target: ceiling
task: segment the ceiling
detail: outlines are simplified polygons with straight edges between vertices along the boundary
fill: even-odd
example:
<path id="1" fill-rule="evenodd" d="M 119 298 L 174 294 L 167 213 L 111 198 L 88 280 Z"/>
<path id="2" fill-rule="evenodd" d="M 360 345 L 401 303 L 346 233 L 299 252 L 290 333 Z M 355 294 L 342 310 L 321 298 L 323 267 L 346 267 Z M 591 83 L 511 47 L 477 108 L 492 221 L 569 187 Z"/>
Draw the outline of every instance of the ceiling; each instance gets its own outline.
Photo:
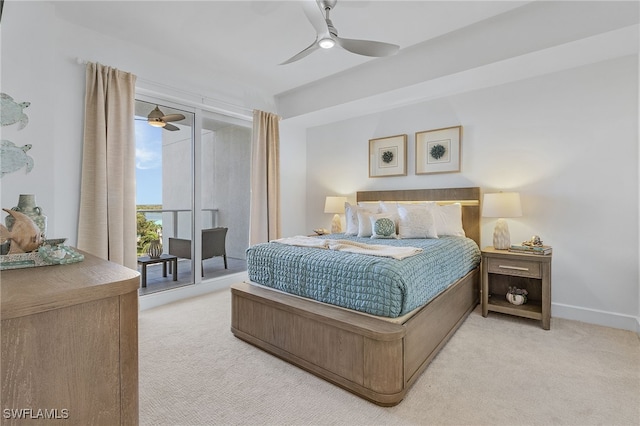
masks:
<path id="1" fill-rule="evenodd" d="M 312 43 L 316 35 L 299 2 L 295 1 L 53 1 L 56 15 L 60 18 L 162 54 L 170 53 L 172 59 L 184 59 L 234 83 L 251 87 L 257 86 L 269 96 L 276 95 L 377 59 L 353 54 L 337 47 L 330 50 L 318 50 L 297 62 L 285 65 L 278 65 Z M 399 45 L 401 50 L 522 6 L 530 1 L 387 1 L 365 0 L 354 1 L 340 0 L 331 13 L 331 18 L 341 37 L 382 41 Z"/>

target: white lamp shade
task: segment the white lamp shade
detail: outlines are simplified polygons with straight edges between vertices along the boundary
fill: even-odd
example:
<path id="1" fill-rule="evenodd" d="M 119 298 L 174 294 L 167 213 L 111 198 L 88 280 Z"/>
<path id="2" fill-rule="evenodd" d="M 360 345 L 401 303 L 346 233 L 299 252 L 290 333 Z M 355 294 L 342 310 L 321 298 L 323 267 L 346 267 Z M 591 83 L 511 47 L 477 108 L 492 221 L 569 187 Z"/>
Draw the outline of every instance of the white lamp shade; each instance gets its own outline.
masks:
<path id="1" fill-rule="evenodd" d="M 345 204 L 347 201 L 347 197 L 333 196 L 327 196 L 325 202 L 324 213 L 330 213 L 341 214 L 345 212 Z"/>
<path id="2" fill-rule="evenodd" d="M 503 218 L 522 217 L 522 211 L 519 192 L 501 192 L 499 193 L 485 194 L 483 200 L 482 216 L 485 217 Z"/>
<path id="3" fill-rule="evenodd" d="M 493 245 L 495 249 L 505 250 L 509 248 L 510 244 L 510 234 L 508 225 L 504 218 L 521 217 L 522 211 L 519 193 L 515 192 L 499 192 L 501 193 L 485 194 L 483 200 L 482 216 L 487 217 L 499 218 L 494 229 L 493 240 Z"/>

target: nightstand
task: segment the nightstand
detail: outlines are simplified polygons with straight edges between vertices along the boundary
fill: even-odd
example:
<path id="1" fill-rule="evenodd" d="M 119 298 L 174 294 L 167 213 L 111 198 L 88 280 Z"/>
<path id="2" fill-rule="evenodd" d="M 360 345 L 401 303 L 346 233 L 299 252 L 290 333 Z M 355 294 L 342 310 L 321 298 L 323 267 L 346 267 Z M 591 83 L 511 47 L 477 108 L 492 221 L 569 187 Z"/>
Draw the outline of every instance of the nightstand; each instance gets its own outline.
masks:
<path id="1" fill-rule="evenodd" d="M 550 330 L 551 306 L 551 265 L 552 255 L 542 255 L 513 253 L 506 250 L 498 250 L 491 247 L 487 247 L 482 250 L 482 281 L 481 292 L 482 314 L 485 318 L 489 311 L 498 312 L 542 321 L 542 327 L 546 330 Z M 528 290 L 527 303 L 520 305 L 513 305 L 506 300 L 507 290 L 511 286 Z"/>

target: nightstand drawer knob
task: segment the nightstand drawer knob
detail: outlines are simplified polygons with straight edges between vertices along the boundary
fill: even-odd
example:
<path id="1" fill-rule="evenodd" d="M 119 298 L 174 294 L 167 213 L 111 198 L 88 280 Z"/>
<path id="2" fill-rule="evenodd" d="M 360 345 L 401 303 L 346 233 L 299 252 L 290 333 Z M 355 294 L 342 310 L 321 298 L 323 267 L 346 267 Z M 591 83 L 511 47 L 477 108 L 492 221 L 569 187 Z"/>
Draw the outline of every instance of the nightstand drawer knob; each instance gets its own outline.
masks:
<path id="1" fill-rule="evenodd" d="M 514 266 L 504 265 L 500 265 L 497 267 L 504 269 L 513 270 L 524 271 L 528 272 L 529 270 L 529 268 L 523 267 Z"/>

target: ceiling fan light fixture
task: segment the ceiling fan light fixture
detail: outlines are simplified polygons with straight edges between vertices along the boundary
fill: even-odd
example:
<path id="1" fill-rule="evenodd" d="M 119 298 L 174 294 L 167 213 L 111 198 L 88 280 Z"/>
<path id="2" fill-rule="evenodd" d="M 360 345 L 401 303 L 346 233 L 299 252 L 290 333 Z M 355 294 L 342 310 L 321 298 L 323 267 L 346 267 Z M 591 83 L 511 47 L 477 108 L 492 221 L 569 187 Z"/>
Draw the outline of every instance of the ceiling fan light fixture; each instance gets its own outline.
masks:
<path id="1" fill-rule="evenodd" d="M 163 127 L 167 124 L 163 121 L 155 121 L 149 120 L 148 122 L 151 126 L 156 127 Z"/>
<path id="2" fill-rule="evenodd" d="M 322 38 L 318 43 L 321 48 L 325 49 L 329 49 L 335 46 L 335 44 L 336 44 L 334 40 L 330 38 Z"/>

